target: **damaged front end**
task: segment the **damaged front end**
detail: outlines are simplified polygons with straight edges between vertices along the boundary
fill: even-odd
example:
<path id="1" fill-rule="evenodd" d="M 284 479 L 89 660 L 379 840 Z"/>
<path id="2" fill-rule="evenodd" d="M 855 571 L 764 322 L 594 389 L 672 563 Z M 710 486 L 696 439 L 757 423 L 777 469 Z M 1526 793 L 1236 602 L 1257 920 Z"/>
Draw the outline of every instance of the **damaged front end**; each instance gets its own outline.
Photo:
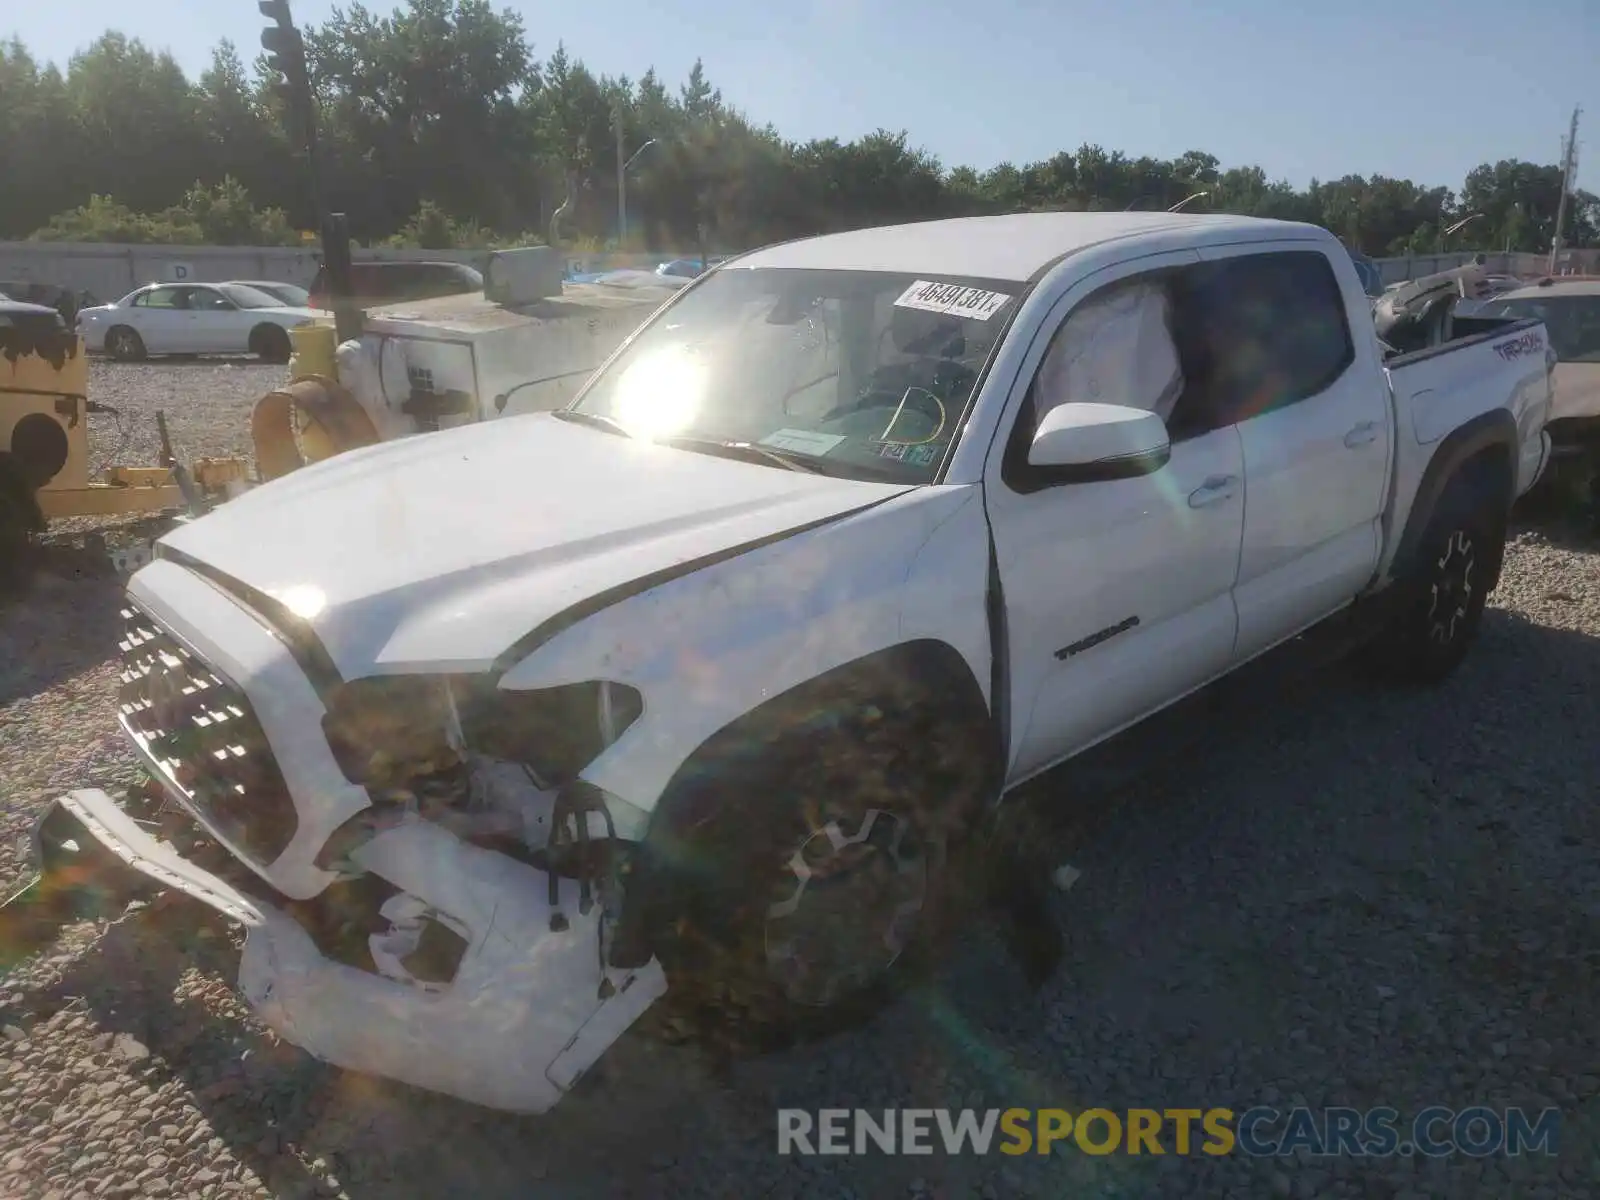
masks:
<path id="1" fill-rule="evenodd" d="M 602 681 L 522 692 L 500 691 L 487 676 L 380 676 L 316 688 L 296 660 L 291 643 L 239 600 L 167 562 L 137 575 L 127 619 L 122 723 L 165 792 L 208 832 L 180 851 L 97 791 L 61 798 L 57 807 L 89 840 L 158 884 L 190 894 L 247 927 L 239 986 L 261 1017 L 284 1037 L 326 1061 L 506 1110 L 537 1113 L 548 1109 L 667 987 L 649 952 L 621 936 L 623 893 L 645 815 L 602 793 L 579 776 L 642 712 L 637 692 Z"/>

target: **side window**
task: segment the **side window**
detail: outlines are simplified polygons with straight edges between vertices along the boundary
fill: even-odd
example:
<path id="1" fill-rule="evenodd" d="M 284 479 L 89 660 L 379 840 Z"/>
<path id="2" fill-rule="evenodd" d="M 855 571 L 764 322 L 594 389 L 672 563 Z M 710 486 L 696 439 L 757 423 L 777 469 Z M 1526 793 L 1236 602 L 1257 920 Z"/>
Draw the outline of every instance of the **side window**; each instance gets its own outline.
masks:
<path id="1" fill-rule="evenodd" d="M 1169 423 L 1177 440 L 1263 415 L 1317 395 L 1333 384 L 1354 361 L 1354 347 L 1337 278 L 1323 253 L 1309 250 L 1255 254 L 1185 269 L 1174 282 L 1175 332 L 1187 382 Z"/>
<path id="2" fill-rule="evenodd" d="M 191 293 L 190 307 L 197 310 L 206 311 L 226 310 L 232 305 L 222 293 L 209 289 L 194 289 Z"/>
<path id="3" fill-rule="evenodd" d="M 1167 279 L 1163 274 L 1118 281 L 1075 306 L 1055 333 L 1031 387 L 1025 424 L 1030 439 L 1040 420 L 1057 405 L 1069 402 L 1111 403 L 1150 410 L 1167 420 L 1185 383 L 1173 331 Z"/>
<path id="4" fill-rule="evenodd" d="M 171 288 L 158 288 L 144 294 L 140 302 L 147 307 L 166 310 L 182 307 L 178 302 L 179 289 Z"/>

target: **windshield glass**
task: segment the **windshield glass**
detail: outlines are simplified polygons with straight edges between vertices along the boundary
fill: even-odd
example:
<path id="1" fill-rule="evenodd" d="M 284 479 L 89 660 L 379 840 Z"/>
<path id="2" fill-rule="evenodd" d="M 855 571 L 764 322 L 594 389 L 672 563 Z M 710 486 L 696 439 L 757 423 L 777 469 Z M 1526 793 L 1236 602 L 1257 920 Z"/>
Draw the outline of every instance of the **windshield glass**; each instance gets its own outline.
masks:
<path id="1" fill-rule="evenodd" d="M 785 454 L 827 474 L 920 483 L 932 480 L 961 423 L 963 410 L 1019 302 L 1025 285 L 1009 282 L 859 271 L 730 268 L 712 274 L 667 309 L 585 390 L 574 408 L 613 421 L 635 437 L 752 443 Z"/>
<path id="2" fill-rule="evenodd" d="M 215 286 L 237 306 L 242 309 L 252 309 L 278 307 L 284 306 L 284 301 L 259 289 L 238 284 L 221 284 Z"/>
<path id="3" fill-rule="evenodd" d="M 1544 322 L 1559 362 L 1600 363 L 1600 295 L 1594 296 L 1556 296 L 1500 301 L 1487 308 L 1482 315 L 1517 318 L 1537 317 Z"/>

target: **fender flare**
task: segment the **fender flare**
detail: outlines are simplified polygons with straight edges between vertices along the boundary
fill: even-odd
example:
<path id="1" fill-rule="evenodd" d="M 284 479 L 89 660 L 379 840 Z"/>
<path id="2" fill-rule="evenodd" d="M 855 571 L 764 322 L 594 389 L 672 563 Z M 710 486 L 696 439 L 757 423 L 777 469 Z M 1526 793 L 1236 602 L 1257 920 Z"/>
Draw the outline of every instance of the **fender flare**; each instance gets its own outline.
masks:
<path id="1" fill-rule="evenodd" d="M 307 435 L 324 452 L 309 461 L 316 461 L 351 449 L 374 444 L 380 439 L 371 418 L 347 388 L 327 376 L 309 375 L 261 397 L 252 409 L 251 430 L 259 475 L 263 482 L 278 478 L 308 464 L 296 441 L 292 415 L 298 410 L 310 419 Z"/>
<path id="2" fill-rule="evenodd" d="M 1515 466 L 1518 437 L 1516 420 L 1507 409 L 1495 409 L 1472 418 L 1443 439 L 1428 462 L 1416 492 L 1388 575 L 1398 579 L 1409 571 L 1426 532 L 1447 490 L 1471 464 L 1483 462 L 1490 473 L 1485 483 L 1503 491 L 1500 501 L 1503 516 L 1508 517 L 1515 498 Z M 1499 563 L 1492 576 L 1498 583 Z"/>
<path id="3" fill-rule="evenodd" d="M 758 802 L 762 798 L 733 793 L 719 784 L 718 775 L 819 729 L 837 725 L 843 716 L 873 707 L 893 713 L 921 703 L 937 710 L 939 721 L 976 729 L 987 748 L 982 770 L 986 798 L 998 797 L 1006 762 L 999 728 L 967 663 L 952 645 L 928 638 L 896 645 L 841 665 L 796 686 L 730 721 L 687 756 L 667 784 L 630 867 L 622 915 L 610 960 L 615 965 L 648 960 L 655 931 L 676 917 L 676 887 L 684 878 L 682 847 L 695 831 L 731 803 Z"/>

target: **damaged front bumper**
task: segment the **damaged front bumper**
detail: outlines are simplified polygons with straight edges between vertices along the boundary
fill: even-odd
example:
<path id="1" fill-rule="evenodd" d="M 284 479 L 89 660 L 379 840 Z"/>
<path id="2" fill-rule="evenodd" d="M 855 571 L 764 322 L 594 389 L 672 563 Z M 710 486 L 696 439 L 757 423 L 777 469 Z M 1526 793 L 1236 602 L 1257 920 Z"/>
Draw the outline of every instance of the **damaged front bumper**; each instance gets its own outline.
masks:
<path id="1" fill-rule="evenodd" d="M 442 915 L 465 944 L 449 981 L 431 986 L 355 967 L 325 954 L 306 927 L 250 879 L 246 891 L 184 857 L 168 842 L 158 840 L 102 790 L 80 790 L 61 797 L 45 823 L 54 833 L 41 844 L 46 891 L 53 875 L 74 870 L 60 859 L 63 840 L 75 850 L 101 849 L 139 876 L 197 899 L 246 929 L 238 986 L 265 1024 L 317 1057 L 347 1069 L 383 1076 L 497 1109 L 526 1113 L 546 1112 L 666 989 L 665 977 L 654 959 L 638 970 L 609 969 L 601 959 L 601 906 L 580 905 L 579 883 L 462 841 L 446 830 L 419 818 L 379 832 L 359 850 L 363 866 L 380 875 L 418 908 Z M 551 927 L 557 909 L 568 917 L 559 931 Z"/>

